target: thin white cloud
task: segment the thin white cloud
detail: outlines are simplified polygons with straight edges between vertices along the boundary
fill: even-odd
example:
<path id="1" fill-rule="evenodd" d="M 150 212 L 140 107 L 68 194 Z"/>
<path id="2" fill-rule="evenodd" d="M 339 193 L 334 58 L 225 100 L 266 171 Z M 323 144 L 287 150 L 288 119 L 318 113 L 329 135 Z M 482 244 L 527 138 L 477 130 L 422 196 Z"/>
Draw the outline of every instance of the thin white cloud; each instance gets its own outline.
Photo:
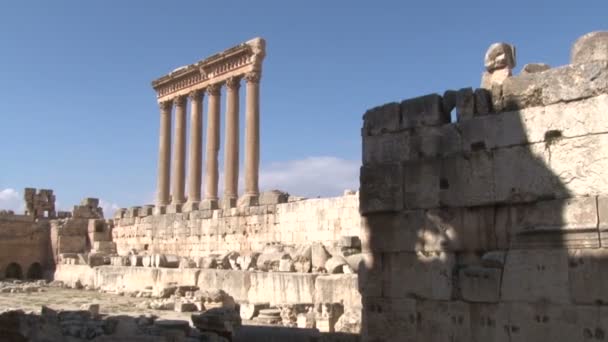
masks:
<path id="1" fill-rule="evenodd" d="M 24 205 L 23 201 L 19 192 L 11 188 L 7 188 L 0 191 L 0 210 L 11 210 L 17 213 L 22 213 L 24 210 Z"/>
<path id="2" fill-rule="evenodd" d="M 349 160 L 328 156 L 313 156 L 304 159 L 279 162 L 275 162 L 262 166 L 260 173 L 260 191 L 266 191 L 276 189 L 284 191 L 296 196 L 313 197 L 326 197 L 342 195 L 345 189 L 357 190 L 359 186 L 359 171 L 360 161 Z"/>
<path id="3" fill-rule="evenodd" d="M 120 209 L 119 205 L 115 203 L 106 201 L 104 199 L 100 199 L 99 202 L 99 208 L 100 206 L 103 210 L 104 216 L 106 218 L 112 218 L 116 210 Z"/>

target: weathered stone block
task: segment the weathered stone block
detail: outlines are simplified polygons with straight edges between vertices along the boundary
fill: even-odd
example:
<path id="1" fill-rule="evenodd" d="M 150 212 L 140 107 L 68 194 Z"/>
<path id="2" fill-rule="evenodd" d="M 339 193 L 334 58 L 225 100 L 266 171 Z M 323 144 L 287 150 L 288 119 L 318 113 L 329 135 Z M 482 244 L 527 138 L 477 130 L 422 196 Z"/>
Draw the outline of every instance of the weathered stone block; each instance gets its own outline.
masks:
<path id="1" fill-rule="evenodd" d="M 478 302 L 495 303 L 499 302 L 502 271 L 503 269 L 472 266 L 468 266 L 459 270 L 458 278 L 462 299 L 469 302 Z"/>
<path id="2" fill-rule="evenodd" d="M 277 190 L 273 190 L 271 191 L 266 191 L 261 193 L 259 199 L 259 204 L 260 206 L 265 205 L 273 205 L 283 203 L 287 203 L 289 195 L 288 193 Z"/>
<path id="3" fill-rule="evenodd" d="M 358 279 L 357 275 L 343 274 L 320 276 L 316 278 L 315 285 L 315 303 L 342 303 L 345 308 L 356 308 L 361 309 L 362 305 L 361 300 L 361 295 L 358 289 Z"/>
<path id="4" fill-rule="evenodd" d="M 403 174 L 402 167 L 397 164 L 378 164 L 369 166 L 362 166 L 360 173 L 360 211 L 362 215 L 373 213 L 398 211 L 403 209 Z"/>
<path id="5" fill-rule="evenodd" d="M 472 88 L 464 88 L 460 89 L 456 95 L 456 112 L 457 118 L 459 122 L 467 120 L 472 119 L 475 113 L 475 96 Z"/>
<path id="6" fill-rule="evenodd" d="M 604 61 L 608 60 L 608 32 L 604 31 L 594 31 L 586 34 L 577 39 L 577 40 L 573 45 L 571 51 L 571 64 L 579 64 L 597 61 Z"/>
<path id="7" fill-rule="evenodd" d="M 604 249 L 578 249 L 574 250 L 569 250 L 569 274 L 570 292 L 572 299 L 575 304 L 589 304 L 587 305 L 601 304 L 605 305 L 608 301 L 608 294 L 606 290 L 608 287 L 608 250 Z"/>
<path id="8" fill-rule="evenodd" d="M 600 195 L 608 193 L 608 177 L 603 176 L 608 167 L 608 134 L 598 134 L 568 139 L 558 139 L 548 144 L 550 160 L 551 170 L 555 177 L 558 184 L 554 190 L 556 197 Z"/>
<path id="9" fill-rule="evenodd" d="M 479 342 L 487 341 L 500 342 L 509 342 L 511 341 L 509 337 L 511 335 L 509 323 L 508 310 L 504 304 L 493 304 L 471 303 L 469 307 L 470 309 L 471 335 L 472 341 Z"/>
<path id="10" fill-rule="evenodd" d="M 564 188 L 561 184 L 558 177 L 555 172 L 549 165 L 549 156 L 553 157 L 547 150 L 543 144 L 535 144 L 524 147 L 520 146 L 495 150 L 493 153 L 493 163 L 494 177 L 495 201 L 499 203 L 510 203 L 533 202 L 541 199 L 554 198 L 559 195 L 564 198 Z"/>
<path id="11" fill-rule="evenodd" d="M 439 131 L 440 137 L 440 155 L 443 157 L 461 153 L 463 149 L 462 143 L 463 144 L 460 130 L 458 126 L 454 124 L 447 124 L 440 127 Z"/>
<path id="12" fill-rule="evenodd" d="M 475 116 L 486 115 L 492 112 L 492 105 L 491 92 L 486 89 L 479 88 L 474 91 Z"/>
<path id="13" fill-rule="evenodd" d="M 426 227 L 426 219 L 423 210 L 416 210 L 397 213 L 380 214 L 368 215 L 365 219 L 364 225 L 362 233 L 363 250 L 377 253 L 388 252 L 396 252 L 421 250 L 424 245 L 423 234 Z"/>
<path id="14" fill-rule="evenodd" d="M 314 303 L 314 293 L 316 274 L 287 273 L 265 272 L 255 272 L 250 274 L 251 284 L 248 293 L 248 302 L 267 302 L 273 304 L 285 304 Z"/>
<path id="15" fill-rule="evenodd" d="M 430 341 L 434 342 L 445 341 L 471 341 L 471 328 L 469 303 L 459 302 L 421 301 L 417 301 L 416 308 L 420 316 L 417 332 L 417 341 Z"/>
<path id="16" fill-rule="evenodd" d="M 559 102 L 570 102 L 598 95 L 608 91 L 608 61 L 597 61 L 588 63 L 572 65 L 551 69 L 541 73 L 524 74 L 507 78 L 504 82 L 502 88 L 502 107 L 508 110 L 552 104 Z"/>
<path id="17" fill-rule="evenodd" d="M 201 269 L 198 277 L 197 286 L 202 289 L 212 288 L 221 289 L 234 298 L 235 301 L 240 302 L 249 302 L 248 298 L 248 294 L 251 283 L 251 272 L 242 271 L 209 269 Z"/>
<path id="18" fill-rule="evenodd" d="M 420 341 L 417 337 L 417 321 L 416 302 L 414 299 L 402 298 L 390 298 L 366 297 L 364 300 L 364 315 L 362 331 L 362 340 L 366 341 L 370 340 L 387 341 L 414 342 Z"/>
<path id="19" fill-rule="evenodd" d="M 441 163 L 437 160 L 428 160 L 405 164 L 402 169 L 403 175 L 403 203 L 406 209 L 432 208 L 436 208 L 440 206 L 440 185 Z"/>
<path id="20" fill-rule="evenodd" d="M 495 182 L 493 156 L 492 152 L 484 151 L 479 151 L 466 156 L 453 156 L 442 160 L 441 165 L 440 178 L 437 183 L 440 189 L 440 202 L 442 206 L 456 207 L 469 206 L 478 206 L 494 203 L 494 194 Z"/>
<path id="21" fill-rule="evenodd" d="M 364 123 L 363 130 L 363 135 L 378 135 L 395 131 L 399 129 L 400 115 L 400 107 L 398 103 L 394 102 L 392 103 L 388 103 L 384 105 L 373 108 L 367 111 L 363 116 Z"/>
<path id="22" fill-rule="evenodd" d="M 571 303 L 568 278 L 568 252 L 565 250 L 512 250 L 508 252 L 502 278 L 501 297 L 502 301 L 535 302 L 543 301 L 556 304 L 567 304 Z"/>
<path id="23" fill-rule="evenodd" d="M 531 204 L 511 206 L 509 210 L 510 222 L 508 229 L 512 248 L 596 248 L 600 246 L 598 224 L 598 214 L 595 197 L 580 197 L 566 199 L 536 202 Z"/>
<path id="24" fill-rule="evenodd" d="M 446 115 L 443 111 L 442 99 L 440 95 L 436 94 L 432 94 L 428 95 L 405 100 L 400 103 L 401 123 L 400 128 L 411 128 L 419 126 L 439 126 L 450 122 L 449 115 Z"/>
<path id="25" fill-rule="evenodd" d="M 386 253 L 383 257 L 383 295 L 392 298 L 404 298 L 413 296 L 420 298 L 438 300 L 449 300 L 452 295 L 452 288 L 453 286 L 452 275 L 453 268 L 455 264 L 455 259 L 453 253 L 432 253 L 410 252 L 404 252 L 400 253 Z"/>

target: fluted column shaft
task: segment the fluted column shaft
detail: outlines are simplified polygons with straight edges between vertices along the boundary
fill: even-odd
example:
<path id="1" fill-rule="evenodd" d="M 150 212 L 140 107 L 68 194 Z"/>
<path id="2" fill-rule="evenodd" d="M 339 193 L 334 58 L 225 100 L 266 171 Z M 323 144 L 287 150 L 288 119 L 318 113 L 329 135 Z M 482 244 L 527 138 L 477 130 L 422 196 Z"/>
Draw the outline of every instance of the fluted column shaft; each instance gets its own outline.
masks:
<path id="1" fill-rule="evenodd" d="M 258 183 L 259 171 L 259 150 L 260 146 L 259 139 L 259 127 L 260 123 L 259 114 L 259 85 L 261 76 L 259 72 L 251 72 L 245 76 L 246 82 L 246 99 L 245 156 L 245 195 L 254 197 L 259 195 L 259 187 Z"/>
<path id="2" fill-rule="evenodd" d="M 174 131 L 175 139 L 173 145 L 173 159 L 172 182 L 172 204 L 183 204 L 185 200 L 184 196 L 185 182 L 185 158 L 186 136 L 186 96 L 181 96 L 174 99 L 175 111 L 175 126 Z"/>
<path id="3" fill-rule="evenodd" d="M 224 195 L 224 200 L 236 200 L 238 196 L 239 152 L 239 98 L 240 78 L 232 77 L 226 81 L 227 91 L 225 137 L 224 173 L 225 178 Z"/>
<path id="4" fill-rule="evenodd" d="M 163 206 L 169 204 L 170 188 L 170 166 L 171 144 L 171 116 L 172 102 L 168 101 L 159 103 L 160 109 L 160 121 L 159 144 L 158 172 L 157 185 L 157 206 Z"/>
<path id="5" fill-rule="evenodd" d="M 205 191 L 205 200 L 217 201 L 218 197 L 218 162 L 220 119 L 220 84 L 214 84 L 207 87 L 207 92 L 209 97 L 208 104 L 206 148 Z"/>
<path id="6" fill-rule="evenodd" d="M 201 198 L 202 164 L 202 102 L 203 100 L 201 91 L 193 91 L 190 95 L 191 110 L 190 111 L 190 135 L 189 154 L 188 187 L 188 202 L 195 203 L 200 202 Z"/>

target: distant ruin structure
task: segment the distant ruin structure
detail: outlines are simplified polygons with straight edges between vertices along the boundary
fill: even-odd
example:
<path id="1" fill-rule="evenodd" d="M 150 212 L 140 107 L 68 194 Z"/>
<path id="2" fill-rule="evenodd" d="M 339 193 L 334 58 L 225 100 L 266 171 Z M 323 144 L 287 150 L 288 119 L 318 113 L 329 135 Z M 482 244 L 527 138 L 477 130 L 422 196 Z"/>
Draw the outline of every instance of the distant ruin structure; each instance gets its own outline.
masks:
<path id="1" fill-rule="evenodd" d="M 225 152 L 224 161 L 225 181 L 222 208 L 231 208 L 237 206 L 239 165 L 239 94 L 240 82 L 243 77 L 246 81 L 245 150 L 245 194 L 240 200 L 243 205 L 256 205 L 259 194 L 258 178 L 259 172 L 259 152 L 260 144 L 259 129 L 260 121 L 259 88 L 265 51 L 265 40 L 256 38 L 190 65 L 181 67 L 152 82 L 160 107 L 160 127 L 156 213 L 191 211 L 199 208 L 214 209 L 219 208 L 218 181 L 219 176 L 218 163 L 218 154 L 220 146 L 220 114 L 221 88 L 226 86 L 226 127 L 224 148 Z M 203 97 L 206 93 L 208 98 L 206 146 L 205 184 L 204 198 L 201 197 L 202 172 L 202 161 Z M 190 104 L 190 128 L 188 186 L 187 197 L 184 191 L 186 182 L 186 115 L 188 99 Z M 172 110 L 175 114 L 175 124 L 173 138 L 171 132 Z M 173 149 L 171 153 L 171 144 L 173 139 Z"/>
<path id="2" fill-rule="evenodd" d="M 25 188 L 24 193 L 24 198 L 26 209 L 25 214 L 37 218 L 52 218 L 56 216 L 55 207 L 55 197 L 52 190 L 46 189 L 41 189 L 37 191 L 33 188 Z"/>

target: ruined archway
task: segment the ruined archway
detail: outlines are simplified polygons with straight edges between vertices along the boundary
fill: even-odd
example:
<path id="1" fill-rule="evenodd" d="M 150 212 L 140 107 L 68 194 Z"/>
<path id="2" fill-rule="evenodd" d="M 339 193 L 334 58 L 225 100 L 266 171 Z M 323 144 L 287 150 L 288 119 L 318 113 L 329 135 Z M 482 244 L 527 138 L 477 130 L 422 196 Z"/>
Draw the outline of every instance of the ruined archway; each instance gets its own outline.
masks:
<path id="1" fill-rule="evenodd" d="M 5 278 L 18 279 L 22 279 L 23 275 L 21 266 L 18 264 L 13 262 L 8 265 L 5 272 Z"/>
<path id="2" fill-rule="evenodd" d="M 43 277 L 43 270 L 41 264 L 38 262 L 33 262 L 28 269 L 27 274 L 27 279 L 35 280 L 44 278 Z"/>

